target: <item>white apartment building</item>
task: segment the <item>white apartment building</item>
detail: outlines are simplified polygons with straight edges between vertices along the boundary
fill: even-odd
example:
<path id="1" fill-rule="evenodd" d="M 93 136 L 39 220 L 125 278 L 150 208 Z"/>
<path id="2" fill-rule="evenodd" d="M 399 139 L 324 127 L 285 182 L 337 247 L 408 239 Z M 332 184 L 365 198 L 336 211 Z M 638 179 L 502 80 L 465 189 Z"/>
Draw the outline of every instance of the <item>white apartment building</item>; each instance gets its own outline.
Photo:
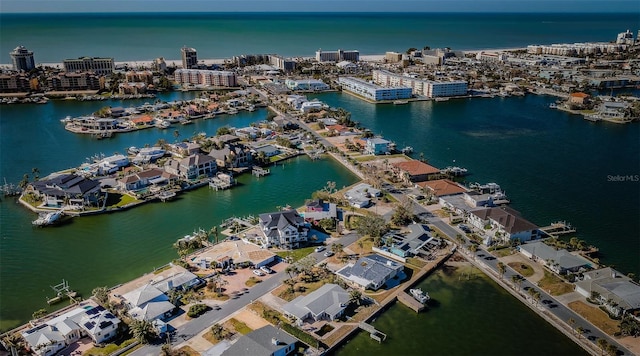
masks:
<path id="1" fill-rule="evenodd" d="M 563 44 L 541 45 L 531 45 L 527 46 L 527 52 L 530 54 L 548 54 L 562 56 L 574 56 L 587 55 L 601 53 L 614 53 L 626 50 L 627 45 L 623 44 L 609 43 L 575 43 L 573 44 Z"/>
<path id="2" fill-rule="evenodd" d="M 65 59 L 63 62 L 64 70 L 71 73 L 76 72 L 93 72 L 98 75 L 108 75 L 114 72 L 114 58 L 82 57 L 77 59 Z"/>
<path id="3" fill-rule="evenodd" d="M 286 79 L 285 84 L 289 89 L 294 90 L 315 91 L 319 91 L 328 90 L 331 88 L 321 80 L 317 79 L 304 79 L 298 80 Z"/>
<path id="4" fill-rule="evenodd" d="M 438 97 L 457 96 L 466 95 L 468 87 L 466 81 L 434 81 L 426 80 L 403 74 L 398 74 L 383 70 L 374 70 L 372 73 L 374 83 L 386 87 L 408 87 L 412 89 L 413 94 L 425 96 L 431 98 Z"/>
<path id="5" fill-rule="evenodd" d="M 231 87 L 237 86 L 237 78 L 235 72 L 225 71 L 202 70 L 192 69 L 179 69 L 174 72 L 174 77 L 177 84 L 188 84 L 208 86 Z"/>
<path id="6" fill-rule="evenodd" d="M 353 77 L 340 77 L 339 80 L 343 90 L 350 92 L 363 97 L 366 99 L 373 101 L 395 100 L 402 99 L 407 99 L 412 97 L 412 89 L 409 87 L 396 87 L 388 88 Z"/>
<path id="7" fill-rule="evenodd" d="M 336 51 L 322 51 L 320 48 L 316 53 L 316 61 L 321 62 L 339 62 L 344 61 L 359 62 L 359 51 L 356 50 L 346 51 L 339 49 Z"/>

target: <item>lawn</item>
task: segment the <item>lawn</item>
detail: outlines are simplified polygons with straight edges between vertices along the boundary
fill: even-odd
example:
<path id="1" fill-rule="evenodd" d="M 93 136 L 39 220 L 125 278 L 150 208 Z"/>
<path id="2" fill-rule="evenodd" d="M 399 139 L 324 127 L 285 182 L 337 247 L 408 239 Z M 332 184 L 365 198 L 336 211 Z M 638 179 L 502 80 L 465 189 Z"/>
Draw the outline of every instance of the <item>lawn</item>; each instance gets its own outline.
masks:
<path id="1" fill-rule="evenodd" d="M 530 265 L 518 262 L 510 262 L 512 263 L 508 263 L 508 266 L 512 268 L 525 277 L 529 277 L 533 275 L 534 274 L 534 270 L 533 269 Z"/>
<path id="2" fill-rule="evenodd" d="M 411 258 L 407 258 L 407 263 L 418 268 L 419 269 L 423 268 L 427 263 L 427 262 L 423 260 L 418 258 L 410 257 Z"/>
<path id="3" fill-rule="evenodd" d="M 558 277 L 550 272 L 545 270 L 544 273 L 544 277 L 538 282 L 538 286 L 546 291 L 548 291 L 551 295 L 556 296 L 571 292 L 574 290 L 574 285 L 570 284 L 564 282 Z"/>
<path id="4" fill-rule="evenodd" d="M 104 347 L 98 347 L 96 346 L 84 352 L 83 355 L 94 356 L 105 356 L 110 355 L 116 351 L 124 348 L 129 345 L 136 341 L 133 339 L 129 339 L 124 341 L 119 345 L 112 343 L 108 344 Z"/>
<path id="5" fill-rule="evenodd" d="M 254 285 L 262 282 L 262 280 L 257 278 L 253 276 L 251 276 L 245 283 L 245 284 L 247 287 L 251 287 L 254 286 Z"/>
<path id="6" fill-rule="evenodd" d="M 341 325 L 338 329 L 334 331 L 331 335 L 324 340 L 325 343 L 330 346 L 332 345 L 339 340 L 342 339 L 343 336 L 348 334 L 352 332 L 353 330 L 357 328 L 357 326 L 353 325 Z"/>
<path id="7" fill-rule="evenodd" d="M 497 249 L 491 252 L 492 254 L 493 255 L 499 258 L 511 255 L 515 252 L 514 251 L 511 247 L 504 247 L 506 248 Z"/>
<path id="8" fill-rule="evenodd" d="M 619 330 L 619 322 L 611 319 L 609 317 L 605 312 L 596 307 L 589 306 L 584 303 L 580 301 L 569 302 L 568 306 L 573 310 L 579 314 L 597 327 L 607 333 L 608 335 L 612 335 Z"/>
<path id="9" fill-rule="evenodd" d="M 374 241 L 370 238 L 366 237 L 362 237 L 357 241 L 349 246 L 349 249 L 356 253 L 357 254 L 361 255 L 361 256 L 369 253 L 372 252 L 373 242 Z M 360 242 L 362 246 L 361 248 L 360 246 Z"/>
<path id="10" fill-rule="evenodd" d="M 125 206 L 132 203 L 141 202 L 133 197 L 126 194 L 122 194 L 113 192 L 109 192 L 108 194 L 106 206 L 108 208 L 117 208 Z"/>
<path id="11" fill-rule="evenodd" d="M 286 260 L 289 256 L 292 260 L 292 262 L 296 262 L 306 256 L 313 252 L 315 248 L 314 246 L 309 246 L 311 247 L 307 247 L 293 250 L 281 251 L 275 253 L 280 257 Z"/>
<path id="12" fill-rule="evenodd" d="M 234 318 L 232 318 L 225 324 L 229 323 L 231 327 L 234 330 L 239 333 L 243 335 L 245 335 L 253 331 L 254 330 L 249 327 L 245 324 L 245 323 Z"/>

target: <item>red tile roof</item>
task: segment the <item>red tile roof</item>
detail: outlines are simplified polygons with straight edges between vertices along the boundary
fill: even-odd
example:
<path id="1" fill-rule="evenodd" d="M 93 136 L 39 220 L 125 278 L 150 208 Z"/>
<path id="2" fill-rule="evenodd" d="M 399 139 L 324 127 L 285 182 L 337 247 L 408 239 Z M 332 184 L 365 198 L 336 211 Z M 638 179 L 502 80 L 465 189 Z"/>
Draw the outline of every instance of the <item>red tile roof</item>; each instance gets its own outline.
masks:
<path id="1" fill-rule="evenodd" d="M 436 197 L 458 194 L 468 191 L 467 189 L 463 187 L 448 179 L 441 179 L 437 180 L 429 181 L 417 183 L 421 187 L 430 189 Z"/>
<path id="2" fill-rule="evenodd" d="M 420 175 L 425 175 L 439 173 L 440 169 L 429 165 L 423 162 L 416 160 L 410 160 L 412 161 L 399 162 L 392 164 L 397 168 L 404 171 L 413 176 Z"/>

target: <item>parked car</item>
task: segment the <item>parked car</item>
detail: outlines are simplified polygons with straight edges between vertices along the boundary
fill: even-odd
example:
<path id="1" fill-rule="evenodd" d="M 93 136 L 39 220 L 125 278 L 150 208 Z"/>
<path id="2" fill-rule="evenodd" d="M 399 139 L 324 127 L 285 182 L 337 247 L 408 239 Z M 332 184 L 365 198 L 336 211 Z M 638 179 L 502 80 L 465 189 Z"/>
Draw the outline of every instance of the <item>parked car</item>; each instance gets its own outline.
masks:
<path id="1" fill-rule="evenodd" d="M 459 228 L 466 233 L 471 233 L 472 231 L 468 226 L 461 224 L 460 223 Z"/>
<path id="2" fill-rule="evenodd" d="M 257 275 L 258 276 L 264 276 L 264 273 L 261 271 L 257 269 L 255 270 L 253 270 L 253 274 Z"/>
<path id="3" fill-rule="evenodd" d="M 272 271 L 269 267 L 265 266 L 261 266 L 263 267 L 260 267 L 260 270 L 265 273 L 267 274 L 271 274 L 272 272 Z"/>
<path id="4" fill-rule="evenodd" d="M 330 257 L 334 255 L 334 252 L 330 251 L 326 251 L 324 254 L 325 257 Z"/>
<path id="5" fill-rule="evenodd" d="M 327 248 L 324 246 L 319 246 L 315 248 L 315 251 L 316 253 L 324 251 Z"/>

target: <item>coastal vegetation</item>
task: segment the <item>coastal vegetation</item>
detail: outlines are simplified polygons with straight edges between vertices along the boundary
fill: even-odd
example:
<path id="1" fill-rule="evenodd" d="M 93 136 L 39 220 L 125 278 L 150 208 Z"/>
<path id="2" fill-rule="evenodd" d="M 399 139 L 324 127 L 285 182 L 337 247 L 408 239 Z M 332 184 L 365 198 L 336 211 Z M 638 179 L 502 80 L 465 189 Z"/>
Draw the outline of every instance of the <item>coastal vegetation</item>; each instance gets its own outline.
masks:
<path id="1" fill-rule="evenodd" d="M 549 292 L 551 295 L 556 296 L 562 295 L 573 291 L 575 287 L 571 284 L 567 283 L 563 281 L 553 273 L 545 269 L 544 273 L 544 277 L 538 282 L 538 286 L 544 290 Z"/>
<path id="2" fill-rule="evenodd" d="M 533 275 L 535 273 L 534 272 L 533 268 L 529 265 L 524 263 L 516 262 L 510 262 L 512 263 L 508 263 L 508 266 L 512 268 L 518 272 L 520 274 L 525 277 L 529 277 Z"/>
<path id="3" fill-rule="evenodd" d="M 209 310 L 210 310 L 210 307 L 205 304 L 199 303 L 190 306 L 188 312 L 187 311 L 187 316 L 191 318 L 195 318 L 203 314 Z"/>

